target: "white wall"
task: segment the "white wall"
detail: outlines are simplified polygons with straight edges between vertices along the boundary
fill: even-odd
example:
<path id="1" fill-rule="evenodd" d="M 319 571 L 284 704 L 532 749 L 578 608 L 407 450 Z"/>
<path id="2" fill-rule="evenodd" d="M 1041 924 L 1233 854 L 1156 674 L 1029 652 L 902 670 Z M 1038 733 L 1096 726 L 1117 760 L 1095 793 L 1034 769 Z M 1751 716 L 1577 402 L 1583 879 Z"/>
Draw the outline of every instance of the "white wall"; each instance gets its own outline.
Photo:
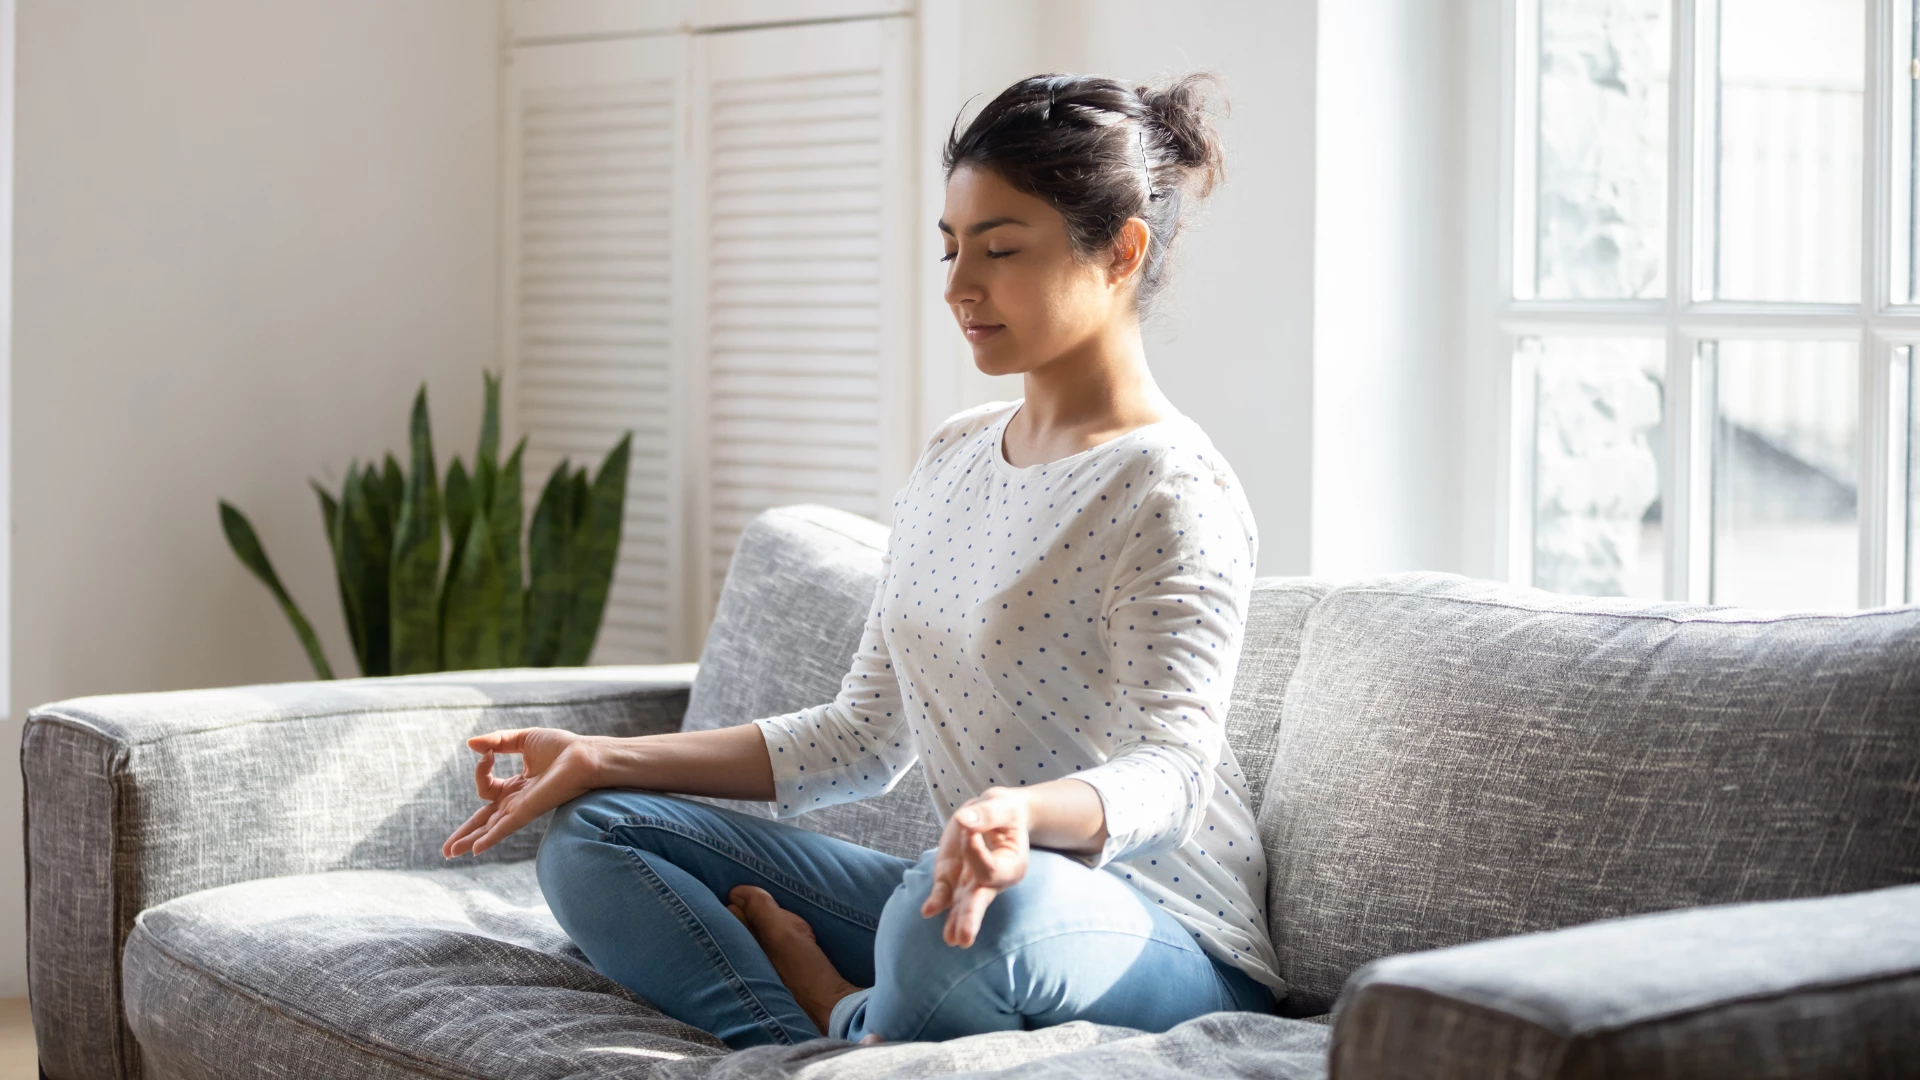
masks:
<path id="1" fill-rule="evenodd" d="M 1140 0 L 935 0 L 925 29 L 929 34 L 958 34 L 952 96 L 942 103 L 934 86 L 923 115 L 946 115 L 976 92 L 988 99 L 1019 77 L 1050 70 L 1096 73 L 1143 81 L 1157 75 L 1210 69 L 1224 77 L 1233 113 L 1222 125 L 1228 145 L 1228 181 L 1208 204 L 1198 225 L 1183 237 L 1180 268 L 1147 337 L 1154 377 L 1176 404 L 1205 428 L 1242 480 L 1256 515 L 1261 538 L 1260 571 L 1268 575 L 1308 572 L 1311 498 L 1315 38 L 1316 4 L 1310 0 L 1215 0 L 1177 5 Z M 934 382 L 943 364 L 956 373 L 952 399 L 956 407 L 1021 394 L 1017 379 L 986 380 L 975 372 L 939 299 L 936 274 L 923 332 Z M 939 206 L 936 197 L 926 212 L 929 237 Z M 938 53 L 940 40 L 922 44 Z"/>
<path id="2" fill-rule="evenodd" d="M 439 451 L 470 450 L 477 431 L 481 369 L 495 359 L 497 10 L 480 0 L 336 0 L 307 4 L 222 0 L 28 0 L 18 14 L 13 360 L 13 683 L 5 746 L 16 746 L 25 708 L 69 695 L 309 678 L 308 665 L 276 605 L 227 551 L 215 503 L 226 496 L 249 513 L 283 578 L 320 631 L 337 673 L 353 673 L 309 477 L 336 484 L 350 457 L 401 448 L 412 389 L 428 381 Z M 0 768 L 0 996 L 24 993 L 18 772 Z"/>
<path id="3" fill-rule="evenodd" d="M 1403 570 L 1461 568 L 1464 521 L 1462 343 L 1465 290 L 1463 204 L 1465 7 L 1459 0 L 1343 0 L 1321 5 L 1318 46 L 1318 121 L 1314 296 L 1312 563 L 1314 573 L 1338 580 Z"/>

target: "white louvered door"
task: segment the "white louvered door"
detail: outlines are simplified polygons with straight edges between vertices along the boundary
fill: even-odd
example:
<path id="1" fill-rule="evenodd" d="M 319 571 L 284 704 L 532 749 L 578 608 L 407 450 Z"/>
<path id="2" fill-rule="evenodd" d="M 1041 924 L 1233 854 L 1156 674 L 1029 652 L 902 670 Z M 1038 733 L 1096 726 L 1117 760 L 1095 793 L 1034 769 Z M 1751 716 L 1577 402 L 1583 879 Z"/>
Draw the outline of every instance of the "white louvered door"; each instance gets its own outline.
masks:
<path id="1" fill-rule="evenodd" d="M 683 461 L 687 432 L 675 403 L 684 392 L 676 343 L 674 223 L 685 141 L 687 41 L 680 35 L 515 50 L 509 61 L 508 94 L 506 338 L 517 427 L 527 438 L 525 496 L 531 509 L 550 471 L 563 456 L 594 471 L 624 432 L 633 432 L 627 501 L 614 583 L 594 657 L 595 662 L 656 662 L 685 654 Z"/>
<path id="2" fill-rule="evenodd" d="M 700 39 L 696 63 L 696 158 L 704 159 L 704 354 L 704 544 L 707 605 L 716 597 L 740 531 L 753 515 L 774 505 L 814 501 L 883 520 L 910 458 L 909 350 L 912 275 L 904 257 L 906 209 L 913 195 L 911 155 L 911 23 L 897 17 L 713 35 Z"/>
<path id="3" fill-rule="evenodd" d="M 781 504 L 816 501 L 883 520 L 913 458 L 913 269 L 905 253 L 914 202 L 912 20 L 893 16 L 716 32 L 653 32 L 605 40 L 537 36 L 507 50 L 504 326 L 510 428 L 528 435 L 528 506 L 561 456 L 596 465 L 624 431 L 634 431 L 634 453 L 618 568 L 594 663 L 639 663 L 691 658 L 697 653 L 741 528 L 758 511 Z M 590 7 L 521 2 L 516 27 L 552 30 Z M 653 5 L 627 3 L 621 12 L 650 14 Z"/>

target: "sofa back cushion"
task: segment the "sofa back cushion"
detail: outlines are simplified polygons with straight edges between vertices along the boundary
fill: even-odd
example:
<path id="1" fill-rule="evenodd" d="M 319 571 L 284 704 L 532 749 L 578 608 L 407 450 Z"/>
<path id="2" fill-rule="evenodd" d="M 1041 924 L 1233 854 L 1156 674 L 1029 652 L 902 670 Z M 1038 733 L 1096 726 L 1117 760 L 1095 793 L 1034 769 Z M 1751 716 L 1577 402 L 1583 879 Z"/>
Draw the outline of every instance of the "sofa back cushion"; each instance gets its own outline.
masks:
<path id="1" fill-rule="evenodd" d="M 1227 736 L 1245 777 L 1255 813 L 1261 805 L 1280 729 L 1283 702 L 1299 657 L 1300 635 L 1308 613 L 1332 588 L 1327 582 L 1309 578 L 1268 577 L 1255 580 L 1227 720 Z"/>
<path id="2" fill-rule="evenodd" d="M 1335 588 L 1308 613 L 1259 822 L 1269 858 L 1269 917 L 1291 1010 L 1326 1011 L 1351 971 L 1380 956 L 1654 910 L 1862 890 L 1920 880 L 1920 608 L 1827 615 L 1775 615 L 1735 609 L 1567 597 L 1424 573 Z"/>
<path id="3" fill-rule="evenodd" d="M 823 506 L 805 505 L 769 509 L 751 520 L 739 538 L 703 648 L 682 730 L 706 730 L 749 722 L 833 700 L 851 664 L 880 575 L 888 527 L 863 517 Z M 812 830 L 910 859 L 937 843 L 940 826 L 919 763 L 887 793 L 881 797 L 823 808 L 794 820 Z M 705 799 L 759 817 L 772 817 L 769 803 Z"/>

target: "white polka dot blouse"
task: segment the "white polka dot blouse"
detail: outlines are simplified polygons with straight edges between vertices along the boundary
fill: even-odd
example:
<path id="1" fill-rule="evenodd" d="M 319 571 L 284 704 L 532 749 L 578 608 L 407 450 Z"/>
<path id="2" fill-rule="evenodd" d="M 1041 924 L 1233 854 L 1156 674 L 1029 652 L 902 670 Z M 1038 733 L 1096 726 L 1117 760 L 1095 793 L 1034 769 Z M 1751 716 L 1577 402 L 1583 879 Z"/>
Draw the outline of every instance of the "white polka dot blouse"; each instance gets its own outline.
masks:
<path id="1" fill-rule="evenodd" d="M 1001 435 L 1020 402 L 998 402 L 960 413 L 937 430 L 896 499 L 883 572 L 852 667 L 834 702 L 758 721 L 774 765 L 777 818 L 887 792 L 919 759 L 941 818 L 991 785 L 1018 787 L 1071 776 L 1096 788 L 1110 836 L 1100 853 L 1073 857 L 1122 877 L 1185 926 L 1209 953 L 1282 991 L 1265 919 L 1266 868 L 1245 782 L 1223 728 L 1254 576 L 1258 534 L 1232 471 L 1197 425 L 1185 416 L 1154 423 L 1058 461 L 1021 468 L 1005 460 Z"/>

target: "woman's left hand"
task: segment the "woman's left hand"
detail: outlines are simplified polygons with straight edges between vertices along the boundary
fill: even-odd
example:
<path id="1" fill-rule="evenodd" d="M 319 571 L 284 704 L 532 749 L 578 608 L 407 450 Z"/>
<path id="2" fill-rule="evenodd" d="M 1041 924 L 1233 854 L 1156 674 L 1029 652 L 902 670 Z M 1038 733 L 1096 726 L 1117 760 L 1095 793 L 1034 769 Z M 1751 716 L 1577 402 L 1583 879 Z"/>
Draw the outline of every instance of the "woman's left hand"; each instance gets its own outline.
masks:
<path id="1" fill-rule="evenodd" d="M 1022 880 L 1028 867 L 1031 806 L 1023 791 L 992 786 L 956 809 L 945 824 L 936 853 L 933 887 L 920 912 L 924 918 L 948 910 L 942 939 L 949 945 L 964 948 L 973 944 L 988 906 L 999 893 Z"/>

